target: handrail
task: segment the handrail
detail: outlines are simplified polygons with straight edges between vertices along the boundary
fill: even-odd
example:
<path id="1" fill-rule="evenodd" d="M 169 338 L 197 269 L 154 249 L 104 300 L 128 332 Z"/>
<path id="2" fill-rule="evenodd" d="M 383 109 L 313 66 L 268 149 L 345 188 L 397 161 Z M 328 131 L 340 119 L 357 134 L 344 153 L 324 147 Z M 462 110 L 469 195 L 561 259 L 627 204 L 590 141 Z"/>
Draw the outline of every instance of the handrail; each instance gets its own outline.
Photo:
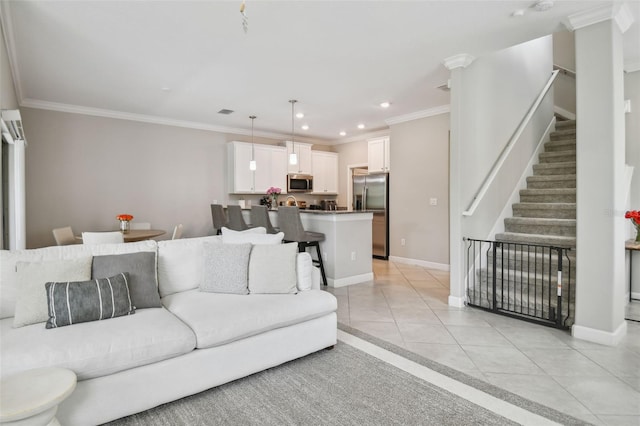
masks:
<path id="1" fill-rule="evenodd" d="M 471 204 L 467 210 L 462 213 L 463 216 L 472 216 L 496 177 L 499 171 L 509 154 L 540 105 L 554 82 L 559 72 L 558 70 L 553 70 L 551 76 L 539 95 L 522 120 L 497 160 L 494 164 L 490 172 L 475 196 Z"/>
<path id="2" fill-rule="evenodd" d="M 558 70 L 561 74 L 571 77 L 575 79 L 576 77 L 576 72 L 567 68 L 561 66 L 556 64 L 554 64 L 553 67 L 554 70 Z"/>

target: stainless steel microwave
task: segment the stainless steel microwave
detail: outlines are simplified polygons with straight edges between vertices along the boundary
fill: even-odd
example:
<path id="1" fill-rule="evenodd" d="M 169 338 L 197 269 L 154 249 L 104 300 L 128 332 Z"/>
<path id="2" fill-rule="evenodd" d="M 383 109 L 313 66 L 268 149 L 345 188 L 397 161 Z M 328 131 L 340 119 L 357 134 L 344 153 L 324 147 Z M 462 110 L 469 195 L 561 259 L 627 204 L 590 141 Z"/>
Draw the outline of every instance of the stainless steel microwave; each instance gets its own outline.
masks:
<path id="1" fill-rule="evenodd" d="M 313 192 L 313 176 L 304 174 L 287 174 L 287 192 L 290 193 Z"/>

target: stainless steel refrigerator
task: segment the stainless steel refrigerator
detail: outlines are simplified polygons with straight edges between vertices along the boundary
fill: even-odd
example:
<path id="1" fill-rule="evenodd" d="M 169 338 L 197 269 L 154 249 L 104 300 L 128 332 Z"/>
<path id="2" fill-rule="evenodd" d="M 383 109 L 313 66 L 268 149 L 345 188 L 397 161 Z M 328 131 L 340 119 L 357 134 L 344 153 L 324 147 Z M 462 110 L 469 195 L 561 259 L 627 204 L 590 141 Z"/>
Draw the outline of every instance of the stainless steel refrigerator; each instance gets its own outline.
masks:
<path id="1" fill-rule="evenodd" d="M 367 210 L 373 212 L 372 236 L 372 249 L 373 257 L 385 259 L 388 259 L 389 253 L 389 173 L 373 173 L 365 175 L 353 175 L 353 210 Z"/>

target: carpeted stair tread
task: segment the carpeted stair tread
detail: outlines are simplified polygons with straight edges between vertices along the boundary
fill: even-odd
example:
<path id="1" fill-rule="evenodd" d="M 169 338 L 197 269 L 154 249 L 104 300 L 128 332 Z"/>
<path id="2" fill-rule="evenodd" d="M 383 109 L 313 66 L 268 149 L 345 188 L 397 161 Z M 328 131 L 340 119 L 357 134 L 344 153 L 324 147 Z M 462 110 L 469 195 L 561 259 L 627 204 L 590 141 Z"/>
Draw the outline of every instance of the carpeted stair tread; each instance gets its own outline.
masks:
<path id="1" fill-rule="evenodd" d="M 512 204 L 513 217 L 557 218 L 562 219 L 576 219 L 576 203 L 553 203 L 531 202 L 522 202 Z"/>
<path id="2" fill-rule="evenodd" d="M 560 121 L 556 121 L 555 126 L 556 130 L 560 130 L 568 128 L 576 128 L 576 120 L 564 120 Z"/>
<path id="3" fill-rule="evenodd" d="M 575 155 L 576 147 L 576 139 L 568 139 L 566 140 L 561 140 L 548 142 L 544 144 L 544 148 L 545 152 L 566 151 L 573 151 Z"/>
<path id="4" fill-rule="evenodd" d="M 571 161 L 569 162 L 549 163 L 537 164 L 533 166 L 534 174 L 537 175 L 550 175 L 555 174 L 559 175 L 574 174 L 576 173 L 576 161 Z"/>
<path id="5" fill-rule="evenodd" d="M 568 247 L 572 248 L 576 246 L 576 237 L 559 236 L 551 235 L 529 234 L 523 233 L 506 232 L 497 234 L 495 238 L 497 241 L 530 244 L 547 245 L 561 247 Z"/>
<path id="6" fill-rule="evenodd" d="M 523 189 L 519 191 L 521 202 L 536 203 L 534 202 L 543 203 L 576 203 L 576 188 L 544 188 L 542 189 Z"/>
<path id="7" fill-rule="evenodd" d="M 576 160 L 576 151 L 567 150 L 569 151 L 559 151 L 543 152 L 539 154 L 539 158 L 540 164 L 547 163 L 551 163 L 570 162 Z"/>
<path id="8" fill-rule="evenodd" d="M 540 175 L 528 176 L 526 179 L 528 189 L 542 189 L 549 188 L 547 189 L 560 188 L 576 188 L 576 174 L 568 174 L 564 175 L 560 174 L 556 174 L 552 175 Z"/>
<path id="9" fill-rule="evenodd" d="M 554 140 L 565 139 L 569 137 L 574 136 L 574 138 L 576 134 L 576 130 L 575 128 L 567 127 L 569 128 L 565 128 L 552 132 L 550 135 L 551 140 Z"/>
<path id="10" fill-rule="evenodd" d="M 540 235 L 575 237 L 576 233 L 576 219 L 570 219 L 542 218 L 518 217 L 513 217 L 504 219 L 506 232 Z"/>

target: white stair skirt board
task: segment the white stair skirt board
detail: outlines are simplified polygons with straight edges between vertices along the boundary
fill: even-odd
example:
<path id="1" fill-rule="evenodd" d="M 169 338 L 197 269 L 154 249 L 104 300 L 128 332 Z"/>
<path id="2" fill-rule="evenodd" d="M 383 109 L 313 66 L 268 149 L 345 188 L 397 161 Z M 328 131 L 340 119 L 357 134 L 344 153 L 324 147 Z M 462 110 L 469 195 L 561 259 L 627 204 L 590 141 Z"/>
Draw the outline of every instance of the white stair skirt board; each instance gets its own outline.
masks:
<path id="1" fill-rule="evenodd" d="M 372 271 L 371 273 L 367 273 L 359 275 L 356 275 L 344 278 L 334 279 L 327 277 L 327 283 L 328 287 L 332 287 L 337 288 L 374 280 L 374 275 Z"/>
<path id="2" fill-rule="evenodd" d="M 572 336 L 576 338 L 592 342 L 609 346 L 616 346 L 627 333 L 627 324 L 624 320 L 614 332 L 608 332 L 587 327 L 580 326 L 574 324 L 571 329 Z"/>
<path id="3" fill-rule="evenodd" d="M 415 259 L 399 257 L 395 256 L 389 256 L 389 260 L 394 262 L 413 265 L 419 266 L 431 269 L 446 271 L 450 271 L 450 265 Z"/>

